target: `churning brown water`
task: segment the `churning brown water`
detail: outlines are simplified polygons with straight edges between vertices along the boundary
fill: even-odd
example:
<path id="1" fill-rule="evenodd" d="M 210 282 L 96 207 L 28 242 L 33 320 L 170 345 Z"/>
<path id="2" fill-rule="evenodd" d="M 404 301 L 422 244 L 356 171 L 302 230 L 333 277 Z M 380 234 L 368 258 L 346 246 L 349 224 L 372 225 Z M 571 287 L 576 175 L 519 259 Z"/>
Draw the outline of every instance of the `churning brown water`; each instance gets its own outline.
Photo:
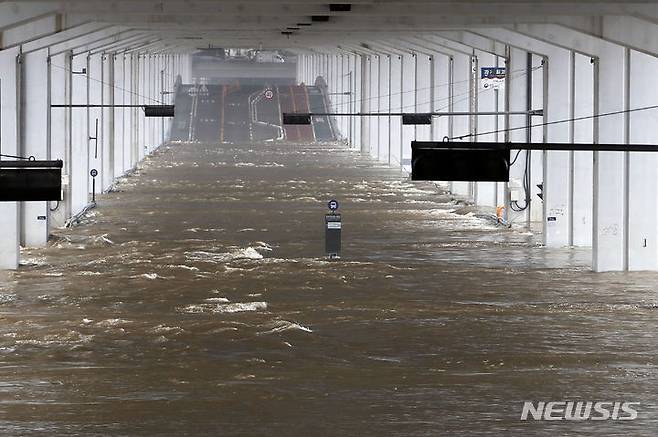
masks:
<path id="1" fill-rule="evenodd" d="M 588 251 L 544 249 L 529 234 L 499 228 L 475 217 L 450 213 L 457 207 L 433 185 L 407 182 L 400 173 L 369 161 L 339 146 L 174 144 L 163 148 L 118 185 L 118 191 L 100 197 L 98 209 L 77 229 L 56 231 L 56 240 L 50 248 L 25 251 L 20 272 L 2 274 L 0 285 L 0 432 L 10 435 L 492 435 L 656 435 L 658 297 L 658 274 L 590 274 Z M 519 421 L 525 400 L 546 401 L 576 400 L 641 402 L 636 421 L 567 422 Z M 322 257 L 326 201 L 334 197 L 342 202 L 344 252 L 341 261 L 328 262 Z"/>

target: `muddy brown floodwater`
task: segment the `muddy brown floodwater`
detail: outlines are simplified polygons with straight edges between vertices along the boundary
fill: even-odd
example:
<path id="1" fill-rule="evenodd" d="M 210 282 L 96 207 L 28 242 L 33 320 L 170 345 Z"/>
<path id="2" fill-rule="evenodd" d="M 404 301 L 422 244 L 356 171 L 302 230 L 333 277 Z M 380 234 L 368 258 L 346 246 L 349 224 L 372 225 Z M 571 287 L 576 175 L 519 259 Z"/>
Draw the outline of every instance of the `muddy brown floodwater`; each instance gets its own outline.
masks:
<path id="1" fill-rule="evenodd" d="M 222 145 L 174 144 L 162 148 L 117 185 L 119 190 L 99 197 L 99 207 L 77 228 L 56 231 L 51 247 L 24 251 L 21 270 L 0 275 L 0 432 L 9 435 L 326 435 L 349 436 L 478 435 L 656 435 L 657 415 L 658 274 L 591 274 L 588 250 L 542 248 L 528 232 L 502 229 L 478 217 L 451 213 L 458 207 L 432 183 L 410 183 L 399 171 L 381 166 L 337 145 Z M 566 422 L 520 421 L 522 403 L 527 400 L 542 401 L 580 400 L 641 402 L 637 421 Z M 329 198 L 339 199 L 344 223 L 342 260 L 329 263 L 323 258 L 323 218 Z"/>

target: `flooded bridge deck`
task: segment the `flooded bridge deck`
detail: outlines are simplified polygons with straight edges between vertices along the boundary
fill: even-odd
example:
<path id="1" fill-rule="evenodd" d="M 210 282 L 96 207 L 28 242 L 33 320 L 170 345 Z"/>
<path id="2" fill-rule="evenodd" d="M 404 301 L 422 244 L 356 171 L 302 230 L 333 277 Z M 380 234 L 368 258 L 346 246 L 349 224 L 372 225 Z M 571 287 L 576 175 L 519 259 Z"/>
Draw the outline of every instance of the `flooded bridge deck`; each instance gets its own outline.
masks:
<path id="1" fill-rule="evenodd" d="M 563 432 L 647 435 L 656 425 L 647 422 L 658 392 L 655 332 L 658 328 L 655 274 L 592 274 L 586 250 L 541 248 L 530 234 L 504 229 L 473 216 L 453 213 L 459 206 L 432 184 L 411 184 L 400 174 L 338 146 L 274 144 L 210 145 L 180 143 L 163 147 L 112 192 L 99 198 L 99 207 L 77 228 L 58 231 L 52 247 L 23 252 L 25 263 L 18 272 L 4 273 L 0 285 L 0 424 L 8 434 L 304 435 L 313 432 L 332 435 L 467 435 L 489 432 L 547 435 Z M 559 423 L 552 427 L 518 420 L 524 400 L 563 400 L 565 393 L 573 399 L 641 401 L 640 420 L 621 424 L 617 422 Z M 329 198 L 339 199 L 344 223 L 342 260 L 330 263 L 323 258 L 323 215 Z"/>

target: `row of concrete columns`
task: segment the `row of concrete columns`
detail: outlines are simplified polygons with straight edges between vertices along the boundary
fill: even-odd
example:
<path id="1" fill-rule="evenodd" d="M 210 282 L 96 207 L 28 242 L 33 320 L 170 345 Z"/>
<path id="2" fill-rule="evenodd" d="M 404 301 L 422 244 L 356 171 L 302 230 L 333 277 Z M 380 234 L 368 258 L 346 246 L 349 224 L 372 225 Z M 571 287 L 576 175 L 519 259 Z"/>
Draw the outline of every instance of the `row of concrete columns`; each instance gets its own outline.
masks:
<path id="1" fill-rule="evenodd" d="M 658 144 L 658 132 L 654 127 L 655 111 L 634 111 L 595 118 L 599 115 L 657 104 L 658 91 L 651 84 L 650 76 L 658 64 L 657 56 L 555 25 L 516 25 L 514 29 L 498 28 L 480 28 L 475 32 L 443 32 L 410 40 L 377 41 L 333 50 L 300 53 L 298 76 L 301 82 L 312 83 L 321 75 L 327 84 L 332 110 L 336 112 L 363 112 L 524 111 L 530 109 L 544 109 L 544 117 L 507 116 L 435 117 L 432 126 L 402 126 L 399 117 L 340 117 L 335 121 L 347 144 L 382 161 L 409 170 L 411 140 L 436 140 L 473 133 L 464 141 L 489 141 L 581 143 Z M 549 247 L 580 246 L 593 248 L 593 269 L 597 271 L 658 270 L 658 155 L 651 153 L 601 152 L 521 152 L 511 168 L 511 183 L 449 183 L 453 193 L 467 197 L 482 207 L 505 207 L 511 220 L 529 225 L 533 222 L 541 223 L 545 245 Z M 503 90 L 484 89 L 480 82 L 479 67 L 505 66 L 507 77 Z M 525 204 L 522 187 L 525 179 L 532 199 L 529 207 L 519 212 Z M 543 202 L 539 197 L 538 184 L 543 184 Z"/>
<path id="2" fill-rule="evenodd" d="M 0 268 L 16 269 L 20 260 L 19 246 L 36 247 L 46 245 L 52 227 L 62 227 L 68 219 L 83 210 L 90 202 L 92 187 L 91 168 L 99 171 L 94 188 L 100 194 L 166 140 L 171 119 L 146 119 L 141 108 L 86 107 L 82 108 L 51 108 L 52 104 L 77 105 L 126 105 L 171 104 L 177 76 L 187 81 L 192 80 L 188 55 L 143 53 L 127 51 L 120 52 L 57 50 L 52 45 L 28 51 L 22 46 L 0 51 L 0 152 L 7 155 L 32 156 L 39 160 L 63 159 L 63 200 L 59 202 L 0 203 Z"/>

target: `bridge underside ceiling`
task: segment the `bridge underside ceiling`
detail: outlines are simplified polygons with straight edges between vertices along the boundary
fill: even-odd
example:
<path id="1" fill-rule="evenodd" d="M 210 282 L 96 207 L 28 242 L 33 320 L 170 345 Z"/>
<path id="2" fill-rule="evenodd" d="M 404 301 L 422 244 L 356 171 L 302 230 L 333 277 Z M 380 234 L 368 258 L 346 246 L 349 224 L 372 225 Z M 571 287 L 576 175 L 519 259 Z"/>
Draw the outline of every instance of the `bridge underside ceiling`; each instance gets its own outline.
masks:
<path id="1" fill-rule="evenodd" d="M 343 116 L 327 118 L 324 129 L 358 150 L 404 170 L 410 170 L 411 141 L 450 138 L 479 141 L 634 144 L 658 144 L 652 109 L 658 100 L 652 73 L 658 68 L 658 4 L 649 1 L 557 0 L 536 1 L 454 0 L 321 1 L 317 0 L 193 0 L 44 0 L 0 2 L 0 91 L 3 99 L 0 128 L 2 153 L 35 155 L 39 158 L 63 158 L 69 193 L 60 210 L 51 211 L 44 205 L 23 211 L 5 204 L 0 224 L 16 231 L 0 245 L 0 264 L 16 266 L 16 243 L 45 244 L 49 222 L 62 223 L 84 207 L 90 190 L 102 190 L 166 139 L 170 124 L 142 119 L 138 105 L 171 103 L 181 83 L 194 83 L 192 55 L 202 49 L 277 49 L 298 55 L 292 64 L 281 63 L 278 68 L 291 70 L 285 87 L 298 86 L 327 96 L 321 107 L 333 113 L 450 112 L 470 115 L 436 117 L 429 126 L 403 127 L 399 117 L 356 118 Z M 521 152 L 510 170 L 510 182 L 450 183 L 451 192 L 467 197 L 479 206 L 504 209 L 507 219 L 540 224 L 545 246 L 592 246 L 594 270 L 658 270 L 658 189 L 654 176 L 658 158 L 632 152 Z M 133 106 L 120 109 L 93 108 L 88 111 L 50 111 L 49 103 L 97 104 Z M 479 74 L 504 68 L 504 86 L 489 87 Z M 91 166 L 103 166 L 98 186 L 92 189 L 87 175 Z M 276 123 L 278 115 L 261 127 L 277 137 L 286 133 Z M 272 93 L 285 101 L 270 108 L 273 115 L 284 110 L 288 88 Z M 74 163 L 77 156 L 90 148 L 94 137 L 94 155 Z M 534 110 L 538 116 L 529 118 L 506 114 Z M 240 94 L 222 89 L 220 100 Z M 221 119 L 226 114 L 212 110 L 208 119 Z M 290 107 L 311 107 L 307 97 L 304 104 Z"/>

